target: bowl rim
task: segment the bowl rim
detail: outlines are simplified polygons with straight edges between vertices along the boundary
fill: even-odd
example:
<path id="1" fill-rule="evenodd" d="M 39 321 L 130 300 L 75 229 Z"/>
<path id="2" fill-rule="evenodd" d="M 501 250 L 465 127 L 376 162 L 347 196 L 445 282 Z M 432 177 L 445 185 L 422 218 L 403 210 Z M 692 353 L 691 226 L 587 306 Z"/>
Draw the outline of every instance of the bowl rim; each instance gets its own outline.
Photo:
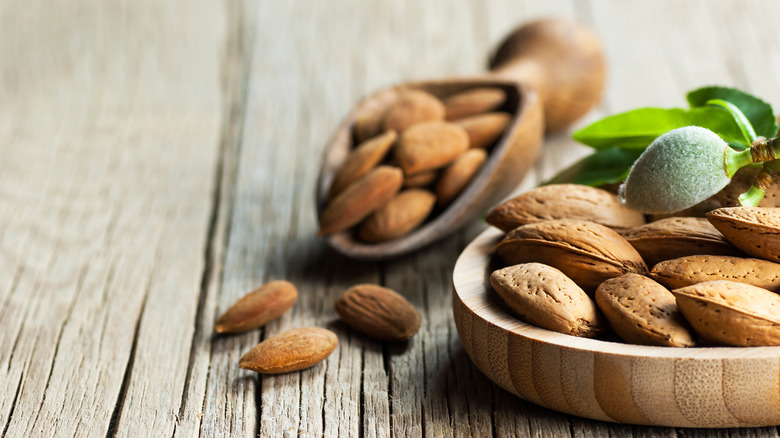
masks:
<path id="1" fill-rule="evenodd" d="M 563 348 L 619 356 L 627 356 L 645 358 L 663 358 L 697 360 L 738 359 L 757 359 L 780 358 L 780 346 L 746 347 L 669 347 L 636 345 L 572 336 L 548 330 L 531 325 L 520 320 L 497 305 L 494 299 L 490 299 L 486 280 L 489 275 L 490 258 L 498 242 L 504 235 L 501 230 L 491 227 L 482 232 L 466 246 L 457 259 L 453 271 L 453 293 L 473 314 L 490 324 L 523 338 Z"/>

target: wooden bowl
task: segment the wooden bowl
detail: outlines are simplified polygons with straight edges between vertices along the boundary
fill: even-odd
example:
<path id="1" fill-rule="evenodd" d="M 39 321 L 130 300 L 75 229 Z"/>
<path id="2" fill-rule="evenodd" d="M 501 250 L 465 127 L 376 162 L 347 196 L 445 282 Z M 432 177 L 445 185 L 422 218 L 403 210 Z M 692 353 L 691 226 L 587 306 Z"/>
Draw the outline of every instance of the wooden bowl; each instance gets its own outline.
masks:
<path id="1" fill-rule="evenodd" d="M 353 146 L 352 137 L 352 128 L 356 115 L 369 108 L 382 105 L 394 99 L 401 91 L 409 89 L 420 89 L 442 98 L 468 89 L 487 86 L 502 89 L 508 98 L 500 110 L 513 114 L 513 119 L 502 137 L 490 152 L 487 160 L 478 173 L 463 192 L 444 210 L 433 219 L 405 236 L 383 243 L 366 243 L 359 240 L 352 229 L 328 237 L 328 244 L 340 252 L 354 258 L 369 260 L 386 259 L 410 252 L 436 241 L 471 221 L 512 192 L 521 181 L 536 159 L 543 134 L 542 108 L 537 93 L 527 87 L 511 81 L 481 78 L 432 81 L 411 83 L 383 90 L 364 99 L 356 106 L 339 128 L 325 152 L 317 189 L 317 202 L 318 216 L 321 216 L 329 188 L 340 166 Z"/>
<path id="2" fill-rule="evenodd" d="M 497 294 L 489 286 L 488 278 L 496 264 L 492 253 L 504 233 L 495 229 L 488 229 L 471 242 L 458 258 L 454 269 L 453 311 L 458 332 L 465 349 L 476 366 L 498 385 L 528 401 L 565 413 L 605 421 L 643 425 L 710 428 L 767 426 L 780 424 L 780 347 L 718 348 L 679 348 L 640 346 L 575 337 L 546 330 L 522 322 L 507 311 Z"/>

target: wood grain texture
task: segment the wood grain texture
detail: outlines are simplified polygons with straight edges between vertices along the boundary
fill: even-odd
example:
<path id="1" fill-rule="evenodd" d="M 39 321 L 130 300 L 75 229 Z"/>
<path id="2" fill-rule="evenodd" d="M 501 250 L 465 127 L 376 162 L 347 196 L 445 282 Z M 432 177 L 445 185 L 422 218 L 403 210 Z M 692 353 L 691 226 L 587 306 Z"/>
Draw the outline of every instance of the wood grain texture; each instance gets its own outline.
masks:
<path id="1" fill-rule="evenodd" d="M 489 52 L 517 23 L 552 15 L 577 19 L 593 27 L 603 42 L 608 63 L 606 93 L 601 105 L 576 126 L 633 107 L 684 105 L 684 91 L 703 84 L 718 83 L 743 87 L 778 105 L 780 91 L 772 79 L 780 75 L 780 54 L 771 50 L 780 4 L 764 1 L 622 2 L 618 0 L 372 1 L 342 0 L 331 2 L 240 0 L 103 2 L 80 0 L 67 3 L 0 0 L 0 428 L 2 436 L 117 436 L 148 432 L 164 436 L 494 436 L 778 437 L 776 427 L 725 430 L 628 426 L 563 414 L 523 400 L 488 379 L 470 359 L 456 330 L 451 303 L 452 271 L 456 254 L 485 227 L 479 223 L 421 252 L 385 263 L 355 262 L 335 254 L 316 238 L 314 191 L 321 152 L 341 120 L 361 97 L 401 82 L 484 73 Z M 343 289 L 361 282 L 377 282 L 401 291 L 423 314 L 422 330 L 406 344 L 381 344 L 340 324 L 332 305 Z M 335 330 L 341 345 L 328 360 L 310 370 L 265 378 L 237 368 L 239 357 L 257 342 L 283 330 L 313 324 Z M 212 337 L 213 322 L 234 300 L 265 281 L 284 278 L 295 283 L 301 294 L 293 311 L 259 331 L 233 337 Z M 533 383 L 522 396 L 541 403 L 545 397 L 577 410 L 599 406 L 595 395 L 581 397 L 588 367 L 576 368 L 583 354 L 542 352 L 560 377 L 554 396 L 541 395 Z M 529 189 L 589 151 L 571 142 L 569 131 L 547 137 L 541 155 L 517 191 Z M 516 341 L 471 319 L 462 333 L 465 340 L 484 335 L 490 341 L 487 364 L 505 361 L 532 368 L 531 341 Z M 688 426 L 682 407 L 659 418 L 651 416 L 675 387 L 648 384 L 671 370 L 650 362 L 632 368 L 631 383 L 657 392 L 659 398 L 635 405 L 630 414 Z M 742 422 L 773 414 L 770 404 L 734 405 L 725 400 L 717 408 Z M 760 362 L 748 370 L 753 383 L 777 372 L 775 362 Z M 502 385 L 526 388 L 533 375 L 501 374 Z M 722 366 L 721 381 L 728 388 L 747 370 Z M 732 387 L 744 397 L 771 397 L 753 385 Z"/>
<path id="2" fill-rule="evenodd" d="M 455 323 L 460 332 L 470 332 L 470 336 L 464 338 L 464 347 L 479 369 L 493 381 L 511 392 L 523 396 L 530 390 L 523 385 L 533 386 L 535 394 L 528 398 L 557 411 L 590 418 L 629 424 L 681 427 L 751 427 L 776 425 L 780 420 L 780 401 L 777 396 L 780 385 L 780 347 L 730 348 L 680 348 L 650 347 L 574 337 L 538 328 L 522 322 L 505 311 L 498 296 L 487 285 L 485 278 L 490 272 L 496 246 L 504 232 L 490 228 L 466 247 L 457 261 L 454 272 L 453 306 L 457 307 Z M 499 359 L 505 355 L 527 357 L 525 364 Z M 498 342 L 503 336 L 515 342 Z M 567 375 L 578 372 L 580 376 L 572 378 Z M 506 349 L 506 354 L 499 353 L 497 349 Z"/>

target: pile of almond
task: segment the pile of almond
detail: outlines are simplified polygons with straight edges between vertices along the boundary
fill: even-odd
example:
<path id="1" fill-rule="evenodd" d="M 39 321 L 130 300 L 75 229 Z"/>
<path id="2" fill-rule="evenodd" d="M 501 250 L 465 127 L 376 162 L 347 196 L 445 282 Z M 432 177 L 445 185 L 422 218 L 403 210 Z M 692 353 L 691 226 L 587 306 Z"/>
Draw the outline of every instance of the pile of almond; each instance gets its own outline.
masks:
<path id="1" fill-rule="evenodd" d="M 347 289 L 336 302 L 335 307 L 342 320 L 356 330 L 382 341 L 398 342 L 410 339 L 420 328 L 421 318 L 419 313 L 403 296 L 388 288 L 372 284 L 360 284 Z M 264 374 L 280 374 L 309 368 L 326 359 L 338 347 L 338 337 L 333 331 L 317 327 L 303 327 L 291 329 L 266 339 L 244 354 L 239 363 L 241 368 Z M 218 334 L 240 334 L 259 328 L 280 317 L 292 307 L 297 299 L 298 291 L 292 283 L 283 280 L 269 282 L 242 297 L 218 318 L 213 330 Z"/>
<path id="2" fill-rule="evenodd" d="M 719 208 L 706 212 L 706 217 L 670 217 L 647 223 L 645 216 L 624 206 L 614 194 L 597 188 L 570 184 L 541 186 L 499 205 L 486 218 L 487 222 L 507 233 L 497 246 L 496 253 L 503 266 L 490 274 L 490 284 L 509 309 L 522 320 L 540 327 L 567 334 L 612 340 L 616 336 L 629 344 L 687 347 L 697 345 L 755 346 L 780 345 L 780 207 L 739 207 Z"/>
<path id="3" fill-rule="evenodd" d="M 512 115 L 500 109 L 505 106 L 507 97 L 504 91 L 498 88 L 472 88 L 441 99 L 425 91 L 417 89 L 405 89 L 384 106 L 371 108 L 357 115 L 353 124 L 353 148 L 333 178 L 320 219 L 319 235 L 330 235 L 354 228 L 359 239 L 370 244 L 392 240 L 407 234 L 449 206 L 464 190 L 486 162 L 491 148 L 502 136 L 511 123 Z"/>

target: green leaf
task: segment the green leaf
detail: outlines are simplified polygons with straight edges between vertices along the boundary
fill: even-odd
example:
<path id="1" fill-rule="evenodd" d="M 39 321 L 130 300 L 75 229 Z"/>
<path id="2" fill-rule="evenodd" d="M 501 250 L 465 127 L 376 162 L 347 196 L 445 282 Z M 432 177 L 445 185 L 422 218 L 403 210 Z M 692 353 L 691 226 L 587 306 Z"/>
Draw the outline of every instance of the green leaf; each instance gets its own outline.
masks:
<path id="1" fill-rule="evenodd" d="M 625 179 L 632 165 L 644 150 L 639 148 L 622 148 L 617 147 L 598 151 L 584 158 L 565 169 L 542 185 L 565 183 L 572 183 L 596 186 L 621 182 Z"/>
<path id="2" fill-rule="evenodd" d="M 687 99 L 691 107 L 702 107 L 706 105 L 708 100 L 719 99 L 727 101 L 731 103 L 741 110 L 750 122 L 755 130 L 756 134 L 769 138 L 776 136 L 779 128 L 772 108 L 770 104 L 750 94 L 734 88 L 715 86 L 710 86 L 697 89 L 692 91 L 687 94 Z"/>
<path id="3" fill-rule="evenodd" d="M 707 100 L 708 105 L 718 106 L 724 108 L 731 116 L 740 128 L 744 139 L 747 145 L 751 144 L 758 138 L 750 122 L 741 110 L 733 104 L 727 101 L 720 99 Z"/>
<path id="4" fill-rule="evenodd" d="M 578 141 L 599 150 L 613 147 L 628 148 L 645 148 L 658 136 L 677 128 L 693 125 L 700 126 L 711 130 L 719 135 L 727 142 L 737 142 L 744 141 L 740 128 L 727 112 L 721 108 L 712 106 L 705 106 L 688 110 L 677 108 L 664 109 L 660 108 L 642 108 L 614 115 L 596 122 L 574 133 L 573 138 Z"/>

